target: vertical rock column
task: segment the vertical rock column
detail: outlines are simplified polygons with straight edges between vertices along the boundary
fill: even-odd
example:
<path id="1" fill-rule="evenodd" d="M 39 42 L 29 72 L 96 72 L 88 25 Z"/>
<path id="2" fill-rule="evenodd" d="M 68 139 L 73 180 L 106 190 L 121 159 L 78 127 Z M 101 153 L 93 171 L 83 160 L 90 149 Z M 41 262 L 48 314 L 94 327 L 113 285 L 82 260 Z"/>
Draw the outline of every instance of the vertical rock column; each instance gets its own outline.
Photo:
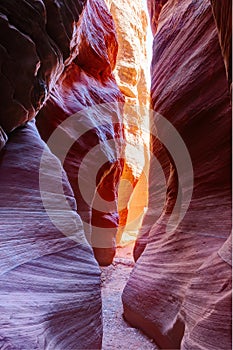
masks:
<path id="1" fill-rule="evenodd" d="M 124 168 L 120 183 L 118 208 L 120 216 L 119 227 L 117 237 L 117 243 L 122 245 L 135 238 L 138 232 L 145 209 L 147 206 L 147 178 L 148 174 L 149 142 L 148 128 L 149 114 L 148 110 L 149 106 L 149 82 L 148 76 L 149 72 L 146 42 L 147 28 L 148 26 L 146 13 L 141 0 L 134 1 L 120 0 L 121 1 L 109 0 L 107 2 L 115 23 L 119 45 L 119 48 L 116 65 L 114 72 L 118 86 L 125 97 L 125 106 L 123 115 L 123 119 L 126 142 L 124 157 Z"/>

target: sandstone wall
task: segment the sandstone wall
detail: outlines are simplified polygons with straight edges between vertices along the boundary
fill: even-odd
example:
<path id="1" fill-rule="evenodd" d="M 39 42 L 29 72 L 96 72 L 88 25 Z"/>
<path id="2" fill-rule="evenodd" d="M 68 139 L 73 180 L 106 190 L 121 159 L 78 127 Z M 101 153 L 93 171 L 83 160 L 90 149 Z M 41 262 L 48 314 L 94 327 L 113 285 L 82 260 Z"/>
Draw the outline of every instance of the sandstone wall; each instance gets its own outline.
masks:
<path id="1" fill-rule="evenodd" d="M 14 0 L 10 2 L 6 1 L 2 1 L 0 7 L 1 15 L 0 19 L 1 23 L 1 68 L 0 87 L 1 91 L 0 110 L 1 118 L 0 122 L 2 127 L 6 132 L 10 132 L 16 127 L 23 124 L 34 117 L 47 98 L 49 93 L 62 72 L 64 68 L 64 63 L 71 55 L 71 49 L 70 44 L 72 37 L 76 34 L 78 20 L 83 7 L 84 1 L 80 1 L 76 4 L 72 4 L 69 11 L 66 4 L 61 4 L 60 8 L 52 1 L 35 1 L 33 5 L 25 1 L 19 2 Z M 26 19 L 24 22 L 21 17 Z"/>
<path id="2" fill-rule="evenodd" d="M 225 0 L 221 2 L 215 0 L 211 0 L 212 7 L 219 35 L 220 46 L 221 46 L 223 56 L 227 74 L 228 79 L 230 85 L 232 81 L 232 2 L 229 0 Z"/>
<path id="3" fill-rule="evenodd" d="M 123 141 L 121 114 L 123 98 L 112 74 L 116 62 L 117 42 L 112 17 L 103 1 L 56 1 L 52 0 L 20 1 L 4 1 L 0 5 L 0 186 L 1 190 L 0 203 L 1 224 L 0 228 L 1 252 L 0 264 L 1 268 L 0 305 L 1 314 L 0 329 L 0 348 L 16 349 L 100 349 L 102 340 L 102 318 L 100 284 L 100 273 L 90 244 L 97 248 L 95 253 L 101 264 L 110 263 L 114 255 L 116 230 L 118 224 L 117 201 L 117 185 L 122 169 L 120 155 Z M 85 107 L 94 107 L 58 128 L 58 137 L 46 146 L 38 133 L 33 119 L 38 115 L 38 126 L 42 136 L 46 141 L 60 123 Z M 84 162 L 81 183 L 90 195 L 90 202 L 85 203 L 81 197 L 77 181 L 77 172 Z M 63 165 L 56 156 L 69 149 Z M 105 207 L 98 211 L 99 198 L 104 198 Z M 91 177 L 96 163 L 96 178 Z M 90 153 L 92 157 L 83 162 L 84 157 Z M 101 103 L 106 103 L 102 109 L 96 106 Z M 98 146 L 98 152 L 90 152 Z M 97 200 L 97 208 L 92 204 Z"/>
<path id="4" fill-rule="evenodd" d="M 135 250 L 135 255 L 138 260 L 123 293 L 124 315 L 129 322 L 147 332 L 162 349 L 231 349 L 231 275 L 230 246 L 231 214 L 230 146 L 231 132 L 231 113 L 228 87 L 224 62 L 218 38 L 218 33 L 209 1 L 171 1 L 149 1 L 154 34 L 152 72 L 152 107 L 159 115 L 153 114 L 151 121 L 159 129 L 158 138 L 153 132 L 152 145 L 154 156 L 160 163 L 164 174 L 154 172 L 157 165 L 151 160 L 149 184 L 149 206 Z M 182 211 L 185 199 L 191 192 L 190 172 L 182 159 L 182 155 L 173 137 L 161 121 L 163 115 L 179 132 L 190 154 L 194 173 L 194 184 L 192 198 L 189 208 L 183 220 L 178 227 L 172 228 L 169 221 L 172 217 L 177 220 Z M 165 198 L 162 197 L 163 180 L 167 188 Z M 166 147 L 161 140 L 165 141 Z"/>
<path id="5" fill-rule="evenodd" d="M 117 240 L 118 244 L 123 245 L 130 241 L 134 240 L 138 232 L 148 199 L 147 187 L 149 148 L 148 122 L 149 120 L 149 68 L 147 46 L 146 48 L 148 21 L 143 2 L 139 0 L 135 1 L 119 0 L 121 1 L 109 0 L 107 2 L 115 23 L 119 47 L 116 65 L 114 72 L 118 86 L 125 97 L 125 106 L 123 116 L 124 127 L 126 143 L 124 155 L 125 163 L 119 189 L 119 201 L 118 206 L 120 218 Z"/>
<path id="6" fill-rule="evenodd" d="M 16 130 L 9 136 L 9 140 L 0 155 L 1 224 L 0 229 L 1 244 L 0 275 L 0 308 L 1 312 L 0 329 L 0 347 L 4 349 L 86 349 L 101 349 L 102 335 L 100 277 L 100 272 L 90 247 L 85 237 L 81 220 L 76 211 L 76 203 L 66 175 L 58 160 L 45 145 L 41 139 L 32 120 L 26 127 Z M 63 200 L 57 190 L 62 181 L 64 192 Z M 41 181 L 44 194 L 41 198 Z M 68 210 L 65 204 L 65 199 L 69 204 Z M 43 165 L 40 164 L 43 154 Z"/>
<path id="7" fill-rule="evenodd" d="M 121 158 L 123 137 L 122 130 L 122 113 L 124 99 L 117 86 L 112 71 L 115 66 L 118 47 L 113 20 L 104 1 L 88 0 L 84 9 L 78 25 L 77 34 L 71 41 L 73 61 L 67 65 L 52 91 L 51 95 L 46 104 L 37 116 L 37 125 L 43 139 L 47 141 L 58 125 L 61 124 L 62 134 L 62 141 L 55 146 L 51 145 L 53 151 L 60 159 L 64 156 L 63 164 L 74 192 L 77 203 L 78 211 L 84 223 L 84 227 L 87 238 L 94 249 L 95 255 L 100 264 L 105 265 L 111 263 L 115 253 L 115 240 L 118 224 L 117 195 L 117 186 L 122 170 L 122 162 Z M 102 197 L 105 202 L 105 207 L 99 210 L 98 195 Z M 68 119 L 81 110 L 85 111 L 77 116 L 74 121 Z M 72 148 L 66 149 L 68 142 Z M 109 202 L 113 203 L 110 211 Z M 83 196 L 88 192 L 89 198 Z M 98 105 L 107 104 L 102 108 Z"/>

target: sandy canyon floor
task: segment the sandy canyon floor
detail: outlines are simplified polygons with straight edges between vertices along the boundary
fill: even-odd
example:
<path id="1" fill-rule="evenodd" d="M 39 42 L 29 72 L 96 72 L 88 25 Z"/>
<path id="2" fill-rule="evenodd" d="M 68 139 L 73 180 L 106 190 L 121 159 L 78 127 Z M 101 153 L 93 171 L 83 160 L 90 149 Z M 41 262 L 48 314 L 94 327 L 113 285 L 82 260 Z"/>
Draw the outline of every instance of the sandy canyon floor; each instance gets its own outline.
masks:
<path id="1" fill-rule="evenodd" d="M 101 267 L 102 273 L 102 291 L 103 313 L 104 330 L 103 345 L 102 350 L 126 349 L 129 350 L 156 350 L 158 349 L 152 340 L 150 339 L 137 329 L 133 328 L 125 322 L 122 315 L 123 313 L 123 308 L 121 299 L 121 295 L 134 264 L 132 253 L 133 246 L 129 245 L 124 248 L 118 248 L 113 264 L 107 267 Z"/>

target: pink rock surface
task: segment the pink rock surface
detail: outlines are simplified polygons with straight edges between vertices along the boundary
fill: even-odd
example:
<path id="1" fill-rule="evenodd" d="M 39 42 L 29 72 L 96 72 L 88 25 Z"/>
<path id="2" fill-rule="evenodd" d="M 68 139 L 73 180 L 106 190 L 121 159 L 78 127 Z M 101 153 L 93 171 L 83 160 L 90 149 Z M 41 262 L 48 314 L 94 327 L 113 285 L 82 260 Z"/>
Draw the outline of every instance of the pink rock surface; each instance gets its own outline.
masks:
<path id="1" fill-rule="evenodd" d="M 76 212 L 76 203 L 66 175 L 57 159 L 50 151 L 41 139 L 32 121 L 26 127 L 14 131 L 10 136 L 9 140 L 0 155 L 0 214 L 1 218 L 0 233 L 0 310 L 1 314 L 0 325 L 0 348 L 5 349 L 62 349 L 101 349 L 102 333 L 100 279 L 100 272 L 91 249 L 86 240 L 80 218 Z M 62 180 L 65 196 L 62 201 L 56 190 Z M 64 198 L 69 202 L 69 210 L 66 209 Z M 42 201 L 41 192 L 42 188 L 46 198 Z M 45 160 L 41 166 L 42 152 Z M 45 185 L 40 186 L 42 180 Z"/>
<path id="2" fill-rule="evenodd" d="M 67 120 L 69 124 L 69 117 L 84 109 L 84 116 L 79 115 L 71 127 L 62 125 L 63 132 L 66 139 L 73 140 L 73 144 L 64 162 L 64 166 L 75 195 L 80 216 L 85 223 L 85 233 L 94 249 L 95 255 L 101 265 L 111 264 L 115 251 L 115 239 L 118 223 L 117 200 L 117 185 L 122 169 L 121 157 L 123 136 L 121 122 L 121 106 L 118 106 L 118 102 L 123 102 L 123 98 L 113 76 L 112 71 L 115 65 L 118 46 L 113 21 L 104 1 L 88 0 L 78 26 L 78 35 L 75 42 L 76 57 L 72 63 L 67 66 L 52 91 L 51 96 L 37 117 L 37 125 L 43 139 L 47 141 L 58 125 Z M 106 202 L 106 209 L 98 210 L 98 202 L 94 207 L 97 192 Z M 92 191 L 88 201 L 84 198 L 78 177 L 81 176 L 84 190 L 91 187 Z M 54 146 L 53 151 L 59 158 L 61 148 L 65 152 L 65 145 L 62 141 L 57 150 Z M 93 167 L 97 164 L 99 168 L 95 179 Z M 78 130 L 88 130 L 77 139 Z M 111 200 L 113 204 L 112 210 L 108 212 L 108 204 Z M 84 158 L 89 155 L 88 163 L 83 166 Z M 109 103 L 101 109 L 98 105 Z M 82 175 L 80 171 L 81 166 L 83 170 Z"/>
<path id="3" fill-rule="evenodd" d="M 179 186 L 183 184 L 180 205 L 182 209 L 182 200 L 190 190 L 188 169 L 183 168 L 181 176 L 177 175 L 180 164 L 175 163 L 174 155 L 177 149 L 170 134 L 163 131 L 167 142 L 171 147 L 170 153 L 154 136 L 152 146 L 154 155 L 159 161 L 163 170 L 167 188 L 165 204 L 162 197 L 162 176 L 154 174 L 155 166 L 151 162 L 149 196 L 149 209 L 144 221 L 139 239 L 136 245 L 135 254 L 138 260 L 123 293 L 124 315 L 129 322 L 148 333 L 162 349 L 231 349 L 231 340 L 229 329 L 231 316 L 230 289 L 231 270 L 228 262 L 224 260 L 221 248 L 229 236 L 231 228 L 231 198 L 230 161 L 231 117 L 230 102 L 226 74 L 210 1 L 168 1 L 163 4 L 159 1 L 151 1 L 152 21 L 154 25 L 154 37 L 152 69 L 152 108 L 172 123 L 179 132 L 190 154 L 194 173 L 194 185 L 191 203 L 184 219 L 175 230 L 167 230 L 167 225 L 176 202 Z"/>
<path id="4" fill-rule="evenodd" d="M 213 8 L 213 12 L 216 22 L 217 29 L 218 29 L 220 45 L 221 47 L 227 74 L 228 80 L 230 84 L 232 80 L 232 0 L 225 0 L 220 2 L 216 0 L 211 0 L 212 8 Z"/>
<path id="5" fill-rule="evenodd" d="M 111 262 L 114 254 L 114 239 L 118 218 L 116 207 L 117 195 L 116 183 L 121 172 L 121 160 L 117 156 L 121 151 L 123 140 L 119 106 L 112 104 L 104 107 L 104 113 L 93 107 L 91 114 L 83 114 L 77 127 L 64 132 L 58 143 L 62 149 L 67 136 L 72 139 L 79 128 L 86 127 L 87 131 L 69 152 L 64 166 L 68 174 L 69 180 L 60 162 L 42 140 L 32 120 L 42 107 L 38 122 L 42 136 L 47 139 L 58 124 L 74 113 L 86 107 L 108 102 L 122 102 L 122 97 L 112 75 L 117 53 L 117 43 L 112 19 L 103 1 L 61 1 L 47 0 L 12 2 L 5 0 L 0 5 L 0 142 L 0 202 L 1 210 L 0 309 L 1 313 L 0 328 L 0 347 L 12 349 L 100 349 L 102 340 L 102 318 L 100 284 L 100 273 L 91 247 L 85 237 L 83 219 L 77 213 L 77 203 L 82 216 L 87 215 L 87 224 L 91 227 L 92 221 L 97 219 L 99 231 L 105 225 L 110 237 L 104 250 L 95 252 L 101 263 Z M 104 162 L 98 171 L 94 184 L 95 192 L 91 194 L 93 201 L 99 192 L 107 201 L 112 201 L 115 211 L 93 214 L 93 209 L 89 202 L 87 206 L 79 196 L 79 189 L 75 183 L 77 170 L 83 158 L 96 144 L 100 144 Z M 100 153 L 95 153 L 84 172 L 84 187 L 92 187 L 91 170 Z M 105 146 L 106 140 L 113 140 L 111 144 Z M 75 191 L 76 199 L 70 185 L 70 181 Z M 105 243 L 106 233 L 101 239 Z M 26 127 L 16 128 L 27 123 Z"/>
<path id="6" fill-rule="evenodd" d="M 232 300 L 232 282 L 231 278 L 232 268 L 232 237 L 231 235 L 220 250 L 209 257 L 196 272 L 196 276 L 191 280 L 182 309 L 181 313 L 184 317 L 186 325 L 185 333 L 182 342 L 181 349 L 230 349 L 231 345 L 230 340 L 232 336 L 231 312 Z"/>

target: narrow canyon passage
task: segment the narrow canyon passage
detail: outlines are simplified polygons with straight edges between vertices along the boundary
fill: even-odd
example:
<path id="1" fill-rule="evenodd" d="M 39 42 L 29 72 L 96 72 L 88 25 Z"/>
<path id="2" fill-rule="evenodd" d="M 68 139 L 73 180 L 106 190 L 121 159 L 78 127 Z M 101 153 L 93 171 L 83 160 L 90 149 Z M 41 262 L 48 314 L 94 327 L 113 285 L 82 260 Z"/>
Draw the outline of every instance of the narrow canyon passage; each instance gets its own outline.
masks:
<path id="1" fill-rule="evenodd" d="M 158 350 L 232 350 L 232 219 L 231 143 L 232 87 L 232 5 L 230 0 L 0 0 L 0 332 L 0 350 Z"/>
<path id="2" fill-rule="evenodd" d="M 124 320 L 123 313 L 122 294 L 135 263 L 133 256 L 134 244 L 142 224 L 143 218 L 147 209 L 148 201 L 149 138 L 149 113 L 150 93 L 149 89 L 152 42 L 152 38 L 146 1 L 108 0 L 109 8 L 115 23 L 119 45 L 116 66 L 113 72 L 120 89 L 125 98 L 125 105 L 122 114 L 126 141 L 124 153 L 124 166 L 119 185 L 118 198 L 119 225 L 117 235 L 117 248 L 115 258 L 110 266 L 101 267 L 101 282 L 103 317 L 103 350 L 114 349 L 145 350 L 159 349 L 154 342 L 138 329 L 133 327 Z"/>
<path id="3" fill-rule="evenodd" d="M 158 349 L 153 340 L 149 338 L 139 330 L 130 326 L 123 318 L 123 309 L 121 297 L 124 288 L 134 265 L 134 262 L 132 254 L 134 243 L 125 247 L 126 248 L 118 248 L 116 254 L 113 264 L 107 267 L 101 267 L 102 272 L 101 276 L 102 286 L 101 284 L 102 293 L 103 317 L 103 341 L 102 350 L 126 349 L 133 350 L 156 350 Z"/>

